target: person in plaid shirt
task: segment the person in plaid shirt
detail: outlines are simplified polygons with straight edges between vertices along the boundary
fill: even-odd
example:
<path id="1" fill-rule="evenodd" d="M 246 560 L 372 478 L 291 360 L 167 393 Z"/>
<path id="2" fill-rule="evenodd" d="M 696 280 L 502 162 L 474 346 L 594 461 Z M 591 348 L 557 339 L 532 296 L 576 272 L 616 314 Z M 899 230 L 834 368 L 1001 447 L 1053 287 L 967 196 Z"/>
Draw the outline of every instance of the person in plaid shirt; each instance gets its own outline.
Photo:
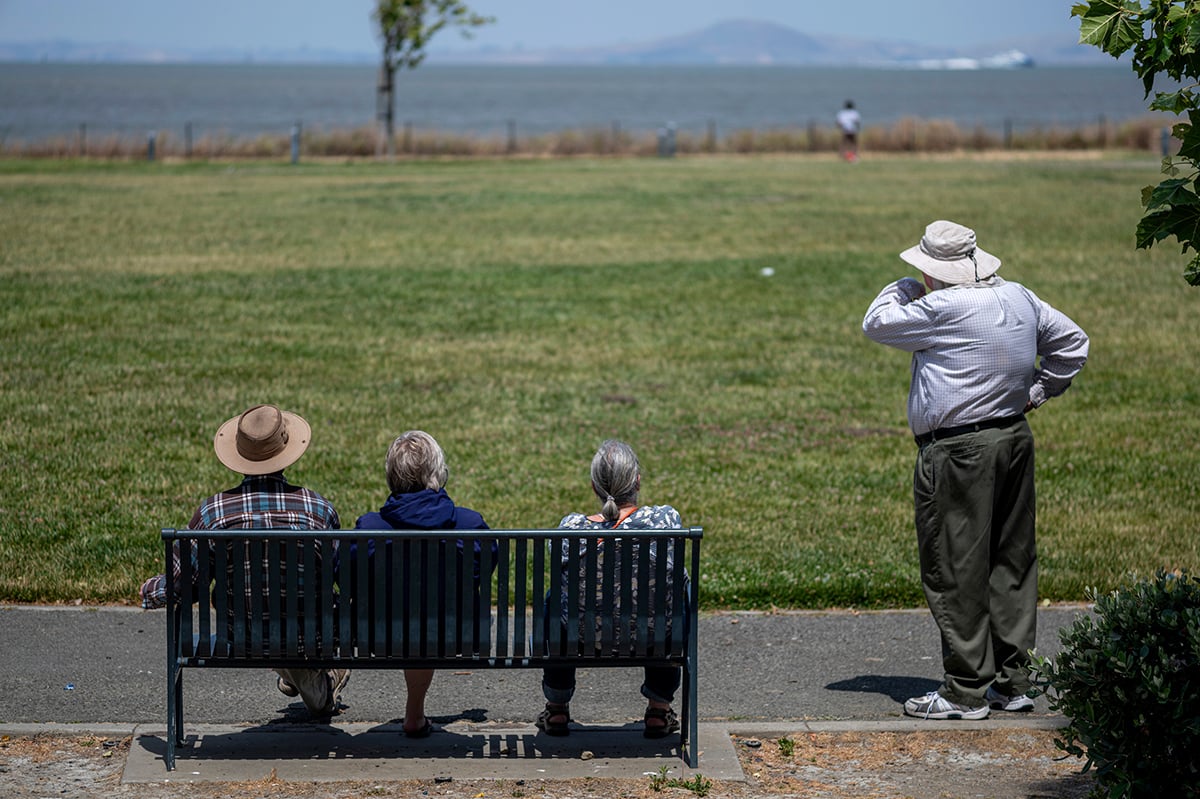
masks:
<path id="1" fill-rule="evenodd" d="M 214 447 L 218 460 L 245 477 L 240 485 L 209 497 L 200 504 L 188 524 L 188 529 L 286 529 L 309 530 L 339 529 L 339 516 L 330 502 L 314 491 L 290 484 L 283 475 L 283 469 L 297 461 L 307 448 L 311 437 L 311 427 L 302 417 L 270 405 L 258 405 L 225 422 L 215 435 Z M 292 669 L 278 670 L 277 688 L 289 697 L 299 696 L 312 714 L 326 717 L 337 711 L 340 693 L 349 678 L 349 670 Z M 147 610 L 166 606 L 168 589 L 180 596 L 181 567 L 179 553 L 176 549 L 170 577 L 162 574 L 149 578 L 140 589 L 142 607 Z M 193 575 L 198 574 L 197 553 L 193 547 L 191 554 Z"/>

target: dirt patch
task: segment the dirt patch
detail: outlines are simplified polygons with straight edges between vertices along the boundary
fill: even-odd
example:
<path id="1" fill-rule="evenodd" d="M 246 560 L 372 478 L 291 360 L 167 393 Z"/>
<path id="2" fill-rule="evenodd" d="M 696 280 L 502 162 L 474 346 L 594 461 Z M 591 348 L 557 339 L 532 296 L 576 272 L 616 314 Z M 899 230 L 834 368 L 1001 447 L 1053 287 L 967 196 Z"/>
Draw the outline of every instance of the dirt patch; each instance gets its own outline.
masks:
<path id="1" fill-rule="evenodd" d="M 121 773 L 132 740 L 50 734 L 0 738 L 0 794 L 7 799 L 41 799 L 64 796 L 87 799 L 346 799 L 366 797 L 444 797 L 448 799 L 594 799 L 687 799 L 696 795 L 733 799 L 893 799 L 900 797 L 927 799 L 983 796 L 998 799 L 1084 799 L 1095 785 L 1090 776 L 1079 774 L 1078 760 L 1060 760 L 1050 731 L 1009 729 L 976 731 L 796 733 L 787 739 L 732 737 L 747 780 L 711 782 L 699 774 L 673 786 L 651 776 L 630 779 L 524 780 L 483 780 L 315 783 L 286 782 L 276 779 L 242 783 L 121 784 Z"/>
<path id="2" fill-rule="evenodd" d="M 825 797 L 831 799 L 912 797 L 916 799 L 963 797 L 1083 799 L 1095 785 L 1092 777 L 1079 774 L 1080 762 L 1074 759 L 1063 760 L 1053 741 L 1053 731 L 1006 729 L 969 731 L 937 730 L 914 732 L 852 732 L 795 734 L 786 739 L 753 739 L 734 735 L 742 768 L 762 796 Z"/>

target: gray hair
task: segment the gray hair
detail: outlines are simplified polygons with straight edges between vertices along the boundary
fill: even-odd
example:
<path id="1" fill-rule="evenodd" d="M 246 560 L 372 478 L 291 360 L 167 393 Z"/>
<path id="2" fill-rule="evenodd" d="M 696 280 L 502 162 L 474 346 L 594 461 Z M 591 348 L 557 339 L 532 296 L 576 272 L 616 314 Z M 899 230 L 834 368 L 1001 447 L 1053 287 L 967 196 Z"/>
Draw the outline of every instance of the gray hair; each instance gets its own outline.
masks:
<path id="1" fill-rule="evenodd" d="M 925 273 L 923 273 L 928 279 L 932 290 L 943 290 L 960 284 L 948 283 Z M 988 286 L 995 285 L 996 275 L 993 275 L 974 282 L 975 285 L 983 285 Z"/>
<path id="2" fill-rule="evenodd" d="M 636 503 L 640 487 L 640 468 L 636 454 L 628 444 L 615 439 L 608 439 L 601 444 L 592 461 L 591 472 L 592 487 L 602 504 L 602 514 L 607 521 L 615 521 L 619 516 L 619 506 Z"/>
<path id="3" fill-rule="evenodd" d="M 393 494 L 413 493 L 425 489 L 438 490 L 444 486 L 448 478 L 448 471 L 443 450 L 434 438 L 426 432 L 414 430 L 404 433 L 393 441 L 386 456 L 385 465 L 389 490 Z"/>

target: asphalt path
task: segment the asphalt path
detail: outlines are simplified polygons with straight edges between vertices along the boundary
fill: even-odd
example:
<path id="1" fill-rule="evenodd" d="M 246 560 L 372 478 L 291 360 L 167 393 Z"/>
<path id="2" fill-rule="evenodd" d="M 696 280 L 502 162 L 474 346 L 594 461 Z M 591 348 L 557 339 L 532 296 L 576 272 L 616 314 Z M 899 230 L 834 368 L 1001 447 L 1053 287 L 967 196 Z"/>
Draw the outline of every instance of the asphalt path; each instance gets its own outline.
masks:
<path id="1" fill-rule="evenodd" d="M 900 719 L 903 699 L 937 689 L 941 677 L 939 636 L 929 613 L 925 610 L 746 613 L 705 613 L 699 620 L 698 702 L 700 722 L 883 721 Z M 116 607 L 0 606 L 0 724 L 43 723 L 96 724 L 165 724 L 166 677 L 165 612 Z M 539 671 L 527 669 L 439 670 L 427 701 L 427 714 L 440 725 L 462 722 L 530 723 L 542 707 Z M 301 704 L 276 692 L 274 676 L 264 669 L 185 669 L 184 700 L 186 722 L 204 724 L 261 724 L 307 717 Z M 619 724 L 640 719 L 646 703 L 639 694 L 640 674 L 628 669 L 581 669 L 572 717 L 585 724 Z M 356 670 L 343 696 L 342 723 L 388 723 L 401 721 L 404 704 L 403 676 L 399 671 Z M 1037 651 L 1050 656 L 1059 650 L 1059 631 L 1088 609 L 1081 604 L 1040 607 Z M 1049 715 L 1045 698 L 1039 698 L 1031 721 Z"/>

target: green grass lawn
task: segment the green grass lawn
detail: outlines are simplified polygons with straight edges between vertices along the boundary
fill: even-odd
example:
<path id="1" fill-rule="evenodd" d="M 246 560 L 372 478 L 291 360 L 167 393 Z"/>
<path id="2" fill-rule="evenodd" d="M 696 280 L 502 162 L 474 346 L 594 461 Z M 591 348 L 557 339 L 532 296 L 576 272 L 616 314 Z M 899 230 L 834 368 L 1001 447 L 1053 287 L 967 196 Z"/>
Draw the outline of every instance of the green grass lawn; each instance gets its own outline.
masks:
<path id="1" fill-rule="evenodd" d="M 0 601 L 131 601 L 142 578 L 161 569 L 160 526 L 183 526 L 201 498 L 238 480 L 212 454 L 218 424 L 256 402 L 271 402 L 304 415 L 314 427 L 314 444 L 288 476 L 332 499 L 346 526 L 383 501 L 385 447 L 403 430 L 421 427 L 440 439 L 451 463 L 450 494 L 498 527 L 551 527 L 569 510 L 593 510 L 587 467 L 598 441 L 614 435 L 632 442 L 643 460 L 643 502 L 673 504 L 687 523 L 706 527 L 701 601 L 708 608 L 921 606 L 910 480 L 915 450 L 904 417 L 910 358 L 864 338 L 861 317 L 880 286 L 911 271 L 897 256 L 937 217 L 975 226 L 982 246 L 1003 258 L 1002 276 L 1025 284 L 1080 323 L 1092 338 L 1091 361 L 1071 390 L 1030 418 L 1037 438 L 1042 594 L 1052 600 L 1082 599 L 1086 586 L 1114 587 L 1130 573 L 1196 565 L 1200 547 L 1198 479 L 1200 294 L 1182 281 L 1183 259 L 1170 243 L 1148 253 L 1132 247 L 1141 187 L 1160 180 L 1156 158 L 867 158 L 856 165 L 809 157 L 284 164 L 0 163 Z"/>

